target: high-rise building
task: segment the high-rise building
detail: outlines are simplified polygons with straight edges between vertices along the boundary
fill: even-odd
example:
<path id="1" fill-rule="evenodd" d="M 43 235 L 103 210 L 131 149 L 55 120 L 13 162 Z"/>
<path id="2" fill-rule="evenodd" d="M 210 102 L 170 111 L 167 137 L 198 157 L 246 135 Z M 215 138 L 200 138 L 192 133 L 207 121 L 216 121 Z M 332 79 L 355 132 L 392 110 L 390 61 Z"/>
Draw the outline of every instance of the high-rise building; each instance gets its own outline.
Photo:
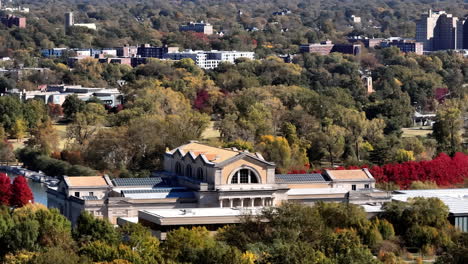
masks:
<path id="1" fill-rule="evenodd" d="M 74 25 L 74 21 L 73 12 L 69 12 L 65 13 L 65 28 L 66 28 L 70 27 Z"/>
<path id="2" fill-rule="evenodd" d="M 431 51 L 433 50 L 433 44 L 434 30 L 436 26 L 438 18 L 442 14 L 446 13 L 443 11 L 438 11 L 434 12 L 430 9 L 427 14 L 423 14 L 420 19 L 416 23 L 416 42 L 422 42 L 424 50 Z"/>
<path id="3" fill-rule="evenodd" d="M 457 31 L 458 22 L 458 18 L 454 17 L 450 14 L 442 14 L 438 19 L 436 25 L 434 29 L 433 46 L 434 51 L 440 50 L 457 49 L 457 43 L 458 45 L 457 37 L 458 29 Z"/>
<path id="4" fill-rule="evenodd" d="M 459 49 L 463 48 L 463 39 L 464 31 L 463 22 L 451 14 L 448 14 L 444 11 L 434 11 L 430 10 L 425 14 L 423 14 L 421 18 L 416 23 L 416 42 L 423 42 L 424 50 L 427 51 L 432 51 L 454 49 Z"/>

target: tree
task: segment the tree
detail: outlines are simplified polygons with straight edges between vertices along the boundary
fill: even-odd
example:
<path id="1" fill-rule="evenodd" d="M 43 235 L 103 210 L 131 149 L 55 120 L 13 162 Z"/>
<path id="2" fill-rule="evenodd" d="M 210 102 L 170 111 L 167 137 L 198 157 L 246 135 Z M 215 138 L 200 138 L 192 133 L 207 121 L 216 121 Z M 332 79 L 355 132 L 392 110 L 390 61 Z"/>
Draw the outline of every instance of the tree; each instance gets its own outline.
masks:
<path id="1" fill-rule="evenodd" d="M 107 220 L 101 219 L 96 218 L 87 211 L 83 211 L 81 215 L 78 217 L 76 229 L 74 231 L 74 236 L 76 241 L 83 242 L 90 242 L 100 240 L 108 244 L 116 245 L 118 241 L 118 234 L 115 229 Z"/>
<path id="2" fill-rule="evenodd" d="M 124 238 L 124 243 L 138 253 L 145 263 L 163 263 L 162 253 L 160 248 L 160 244 L 157 238 L 152 235 L 150 229 L 145 227 L 140 224 L 125 224 L 120 230 L 120 232 Z"/>
<path id="3" fill-rule="evenodd" d="M 6 173 L 0 173 L 0 205 L 4 205 L 9 206 L 12 193 L 11 188 L 11 180 Z"/>
<path id="4" fill-rule="evenodd" d="M 20 176 L 16 176 L 13 182 L 11 189 L 12 195 L 11 193 L 10 205 L 14 207 L 21 207 L 29 203 L 33 203 L 34 201 L 33 194 L 29 186 L 25 177 L 18 175 Z"/>
<path id="5" fill-rule="evenodd" d="M 324 145 L 329 158 L 330 163 L 333 168 L 335 160 L 342 155 L 344 151 L 345 139 L 345 129 L 339 126 L 335 125 L 330 125 L 323 129 L 325 130 L 322 134 L 321 138 Z"/>
<path id="6" fill-rule="evenodd" d="M 343 127 L 347 128 L 347 136 L 353 145 L 357 160 L 360 161 L 360 153 L 359 155 L 360 144 L 367 129 L 368 125 L 368 121 L 364 112 L 360 112 L 353 110 L 348 110 L 343 114 L 341 123 L 342 121 Z"/>
<path id="7" fill-rule="evenodd" d="M 462 139 L 461 134 L 463 125 L 462 118 L 462 111 L 464 108 L 461 101 L 455 100 L 446 100 L 443 106 L 439 107 L 437 111 L 436 118 L 433 128 L 433 134 L 438 143 L 438 152 L 446 152 L 452 155 L 460 148 Z"/>
<path id="8" fill-rule="evenodd" d="M 97 132 L 104 124 L 105 120 L 106 113 L 104 106 L 99 104 L 93 103 L 88 103 L 84 108 L 82 112 L 76 113 L 74 117 L 74 121 L 67 127 L 67 137 L 72 140 L 75 144 L 81 148 L 86 147 L 89 142 L 92 138 Z"/>
<path id="9" fill-rule="evenodd" d="M 163 252 L 166 258 L 175 261 L 181 262 L 190 261 L 191 258 L 194 258 L 193 254 L 195 250 L 202 249 L 210 247 L 214 247 L 215 241 L 208 231 L 205 227 L 195 227 L 191 229 L 187 229 L 183 227 L 168 233 L 164 244 L 164 248 Z"/>
<path id="10" fill-rule="evenodd" d="M 277 168 L 283 170 L 287 171 L 294 168 L 301 169 L 304 167 L 307 162 L 307 157 L 304 149 L 298 148 L 300 147 L 296 145 L 290 146 L 288 141 L 283 137 L 277 137 L 270 135 L 265 135 L 260 137 L 259 143 L 257 144 L 256 148 L 265 158 L 267 160 L 275 162 L 277 164 Z"/>
<path id="11" fill-rule="evenodd" d="M 26 143 L 26 145 L 42 154 L 49 155 L 53 152 L 58 150 L 58 146 L 57 144 L 59 141 L 58 135 L 52 124 L 50 120 L 46 120 L 46 121 L 39 124 L 36 128 L 32 129 L 30 133 L 32 135 Z"/>
<path id="12" fill-rule="evenodd" d="M 66 118 L 69 119 L 74 119 L 77 112 L 78 113 L 84 111 L 86 103 L 81 100 L 81 98 L 80 100 L 76 94 L 72 94 L 72 95 L 67 96 L 63 104 L 62 103 L 63 112 Z"/>
<path id="13" fill-rule="evenodd" d="M 27 127 L 25 120 L 21 118 L 20 118 L 16 120 L 15 120 L 14 124 L 12 128 L 12 137 L 18 139 L 16 140 L 20 140 L 24 137 L 26 133 Z"/>
<path id="14" fill-rule="evenodd" d="M 10 143 L 5 139 L 2 141 L 0 141 L 0 162 L 3 162 L 7 164 L 8 166 L 8 162 L 12 162 L 15 161 L 15 155 L 13 149 L 13 145 Z"/>

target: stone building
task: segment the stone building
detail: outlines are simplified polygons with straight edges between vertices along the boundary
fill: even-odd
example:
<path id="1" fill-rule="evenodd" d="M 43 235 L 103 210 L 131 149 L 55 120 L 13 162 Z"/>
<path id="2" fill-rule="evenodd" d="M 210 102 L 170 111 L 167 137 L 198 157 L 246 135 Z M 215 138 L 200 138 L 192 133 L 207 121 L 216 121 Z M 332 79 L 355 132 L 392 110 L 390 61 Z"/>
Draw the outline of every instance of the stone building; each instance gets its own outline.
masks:
<path id="1" fill-rule="evenodd" d="M 390 193 L 375 189 L 375 180 L 367 169 L 349 170 L 326 170 L 322 173 L 304 174 L 275 174 L 275 164 L 265 160 L 260 153 L 251 153 L 233 148 L 227 149 L 214 147 L 196 142 L 191 142 L 164 153 L 164 171 L 155 172 L 151 178 L 127 178 L 111 179 L 106 176 L 84 177 L 72 177 L 64 176 L 58 187 L 48 187 L 48 207 L 57 208 L 74 223 L 83 210 L 92 212 L 95 216 L 109 219 L 111 223 L 117 223 L 118 219 L 135 218 L 147 211 L 164 209 L 185 210 L 192 208 L 219 208 L 223 209 L 236 208 L 253 209 L 268 206 L 277 206 L 286 201 L 294 201 L 307 204 L 312 204 L 318 201 L 349 202 L 359 204 L 380 204 L 390 200 Z"/>

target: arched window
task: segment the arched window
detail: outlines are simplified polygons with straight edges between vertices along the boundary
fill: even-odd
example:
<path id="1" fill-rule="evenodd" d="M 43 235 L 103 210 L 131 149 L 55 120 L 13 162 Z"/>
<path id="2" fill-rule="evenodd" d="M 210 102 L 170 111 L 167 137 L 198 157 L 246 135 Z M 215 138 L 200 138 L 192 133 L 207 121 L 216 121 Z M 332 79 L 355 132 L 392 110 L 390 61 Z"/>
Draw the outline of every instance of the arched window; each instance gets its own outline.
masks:
<path id="1" fill-rule="evenodd" d="M 202 168 L 198 168 L 197 171 L 197 179 L 201 181 L 204 180 L 204 175 L 203 170 Z"/>
<path id="2" fill-rule="evenodd" d="M 177 175 L 181 175 L 182 173 L 182 168 L 180 162 L 177 162 L 175 166 L 175 172 Z"/>
<path id="3" fill-rule="evenodd" d="M 231 184 L 244 184 L 259 183 L 259 180 L 257 176 L 252 170 L 248 169 L 240 169 L 233 175 L 231 180 Z"/>
<path id="4" fill-rule="evenodd" d="M 190 177 L 192 177 L 192 169 L 191 165 L 187 165 L 186 167 L 186 171 L 185 176 Z"/>

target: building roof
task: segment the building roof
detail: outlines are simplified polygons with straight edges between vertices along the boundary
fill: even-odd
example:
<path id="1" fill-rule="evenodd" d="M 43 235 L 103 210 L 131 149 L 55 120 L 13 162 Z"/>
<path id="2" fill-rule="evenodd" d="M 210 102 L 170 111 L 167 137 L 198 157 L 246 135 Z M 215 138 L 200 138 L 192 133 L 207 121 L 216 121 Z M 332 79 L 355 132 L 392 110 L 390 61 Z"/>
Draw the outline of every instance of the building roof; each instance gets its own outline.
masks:
<path id="1" fill-rule="evenodd" d="M 406 201 L 411 198 L 418 197 L 423 197 L 427 198 L 431 197 L 438 198 L 445 204 L 449 207 L 449 212 L 456 215 L 461 214 L 468 215 L 468 188 L 462 188 L 460 189 L 437 189 L 415 190 L 401 190 L 395 191 L 395 193 L 392 197 L 392 199 L 402 201 Z"/>
<path id="2" fill-rule="evenodd" d="M 326 174 L 334 181 L 338 181 L 343 180 L 347 181 L 358 180 L 367 180 L 372 179 L 372 176 L 368 173 L 366 169 L 356 169 L 354 170 L 326 170 Z"/>
<path id="3" fill-rule="evenodd" d="M 179 218 L 202 217 L 209 217 L 232 216 L 239 216 L 249 214 L 257 214 L 261 212 L 261 208 L 249 208 L 251 209 L 243 208 L 197 208 L 175 209 L 164 209 L 144 210 L 138 211 L 141 213 L 157 216 L 159 218 Z"/>
<path id="4" fill-rule="evenodd" d="M 195 157 L 203 154 L 209 162 L 218 163 L 227 160 L 239 154 L 241 152 L 228 149 L 214 147 L 196 142 L 191 142 L 181 146 L 177 148 L 170 151 L 171 154 L 174 154 L 177 149 L 181 150 L 184 154 L 189 152 L 193 153 Z"/>
<path id="5" fill-rule="evenodd" d="M 155 199 L 178 198 L 193 198 L 195 197 L 194 193 L 185 189 L 177 188 L 157 188 L 153 189 L 148 189 L 126 190 L 122 190 L 123 197 L 128 197 L 134 199 Z"/>
<path id="6" fill-rule="evenodd" d="M 86 187 L 90 186 L 91 187 L 95 187 L 108 186 L 108 184 L 104 177 L 105 176 L 66 176 L 64 177 L 66 181 L 68 186 L 73 187 Z"/>
<path id="7" fill-rule="evenodd" d="M 81 198 L 84 200 L 98 200 L 100 199 L 96 196 L 82 196 Z"/>
<path id="8" fill-rule="evenodd" d="M 152 177 L 148 178 L 118 178 L 112 179 L 112 183 L 117 187 L 130 186 L 148 186 L 165 185 L 165 181 L 160 177 Z"/>
<path id="9" fill-rule="evenodd" d="M 346 194 L 350 191 L 344 188 L 304 188 L 302 189 L 298 188 L 294 188 L 296 189 L 291 189 L 287 191 L 288 196 L 301 195 L 323 195 L 342 194 Z"/>
<path id="10" fill-rule="evenodd" d="M 201 159 L 204 163 L 216 166 L 217 167 L 222 167 L 235 161 L 241 159 L 248 157 L 256 160 L 269 166 L 274 166 L 274 163 L 265 161 L 263 157 L 260 153 L 250 153 L 246 151 L 240 151 L 234 148 L 231 149 L 215 147 L 200 143 L 196 141 L 191 141 L 190 143 L 180 146 L 165 153 L 171 156 L 177 154 L 177 153 L 183 157 L 189 157 L 193 159 Z"/>
<path id="11" fill-rule="evenodd" d="M 318 173 L 313 173 L 309 174 L 277 174 L 275 175 L 275 179 L 276 183 L 303 183 L 318 182 L 322 182 L 326 181 L 326 180 L 322 174 Z"/>

